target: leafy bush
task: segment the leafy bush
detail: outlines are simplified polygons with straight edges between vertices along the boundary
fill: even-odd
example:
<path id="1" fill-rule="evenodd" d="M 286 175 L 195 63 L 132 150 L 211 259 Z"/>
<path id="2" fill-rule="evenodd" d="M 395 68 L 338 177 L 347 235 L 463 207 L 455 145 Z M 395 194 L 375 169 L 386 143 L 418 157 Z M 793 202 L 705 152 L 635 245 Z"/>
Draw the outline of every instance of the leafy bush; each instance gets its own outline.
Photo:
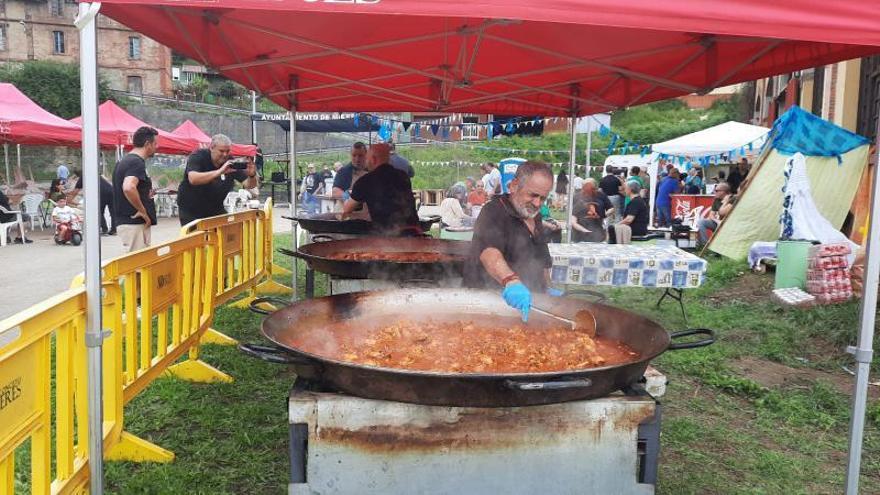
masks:
<path id="1" fill-rule="evenodd" d="M 0 68 L 0 81 L 11 83 L 36 103 L 48 111 L 66 119 L 81 115 L 80 90 L 80 76 L 78 64 L 72 64 L 49 61 L 29 61 L 18 64 L 8 64 Z M 98 88 L 100 101 L 114 99 L 107 82 L 103 80 L 99 80 Z"/>

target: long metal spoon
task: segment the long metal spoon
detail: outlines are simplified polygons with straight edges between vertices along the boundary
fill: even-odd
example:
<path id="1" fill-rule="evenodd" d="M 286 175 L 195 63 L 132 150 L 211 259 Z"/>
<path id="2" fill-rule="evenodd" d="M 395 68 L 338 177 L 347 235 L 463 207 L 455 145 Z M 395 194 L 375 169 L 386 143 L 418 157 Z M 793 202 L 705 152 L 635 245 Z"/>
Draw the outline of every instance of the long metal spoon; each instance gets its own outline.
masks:
<path id="1" fill-rule="evenodd" d="M 571 324 L 572 330 L 585 333 L 591 337 L 595 337 L 597 325 L 596 323 L 595 316 L 589 311 L 585 310 L 581 310 L 576 313 L 574 320 L 569 319 L 549 312 L 536 307 L 532 306 L 531 311 Z"/>

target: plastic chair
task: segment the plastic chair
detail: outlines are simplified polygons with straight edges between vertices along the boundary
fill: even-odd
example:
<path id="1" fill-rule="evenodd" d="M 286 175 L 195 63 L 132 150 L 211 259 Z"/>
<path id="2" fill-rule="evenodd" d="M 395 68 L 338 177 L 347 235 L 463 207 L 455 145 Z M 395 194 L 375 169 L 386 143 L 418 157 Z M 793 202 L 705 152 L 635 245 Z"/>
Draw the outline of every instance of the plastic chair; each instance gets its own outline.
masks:
<path id="1" fill-rule="evenodd" d="M 6 246 L 8 242 L 8 228 L 18 225 L 20 232 L 21 238 L 25 240 L 24 224 L 22 218 L 22 212 L 18 210 L 9 210 L 1 206 L 0 207 L 0 214 L 15 214 L 15 220 L 10 222 L 0 223 L 0 246 Z"/>
<path id="2" fill-rule="evenodd" d="M 240 200 L 238 192 L 229 192 L 223 202 L 224 208 L 228 213 L 234 213 Z"/>
<path id="3" fill-rule="evenodd" d="M 23 213 L 27 214 L 29 218 L 31 226 L 31 230 L 34 230 L 35 225 L 39 226 L 40 230 L 43 230 L 45 226 L 43 221 L 43 217 L 40 212 L 40 205 L 44 198 L 42 194 L 26 194 L 22 200 L 21 204 Z"/>

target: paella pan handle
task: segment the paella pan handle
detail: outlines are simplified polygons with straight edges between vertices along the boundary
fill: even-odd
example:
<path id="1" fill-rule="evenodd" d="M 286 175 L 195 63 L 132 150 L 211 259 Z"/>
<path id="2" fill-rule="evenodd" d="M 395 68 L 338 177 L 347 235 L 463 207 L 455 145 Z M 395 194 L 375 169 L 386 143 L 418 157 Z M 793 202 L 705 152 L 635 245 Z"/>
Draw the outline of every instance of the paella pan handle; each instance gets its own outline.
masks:
<path id="1" fill-rule="evenodd" d="M 508 379 L 504 381 L 504 385 L 509 389 L 521 391 L 536 391 L 559 390 L 581 388 L 587 388 L 592 386 L 592 381 L 588 378 L 580 378 L 576 379 L 544 382 L 521 381 L 513 380 Z"/>
<path id="2" fill-rule="evenodd" d="M 280 298 L 268 296 L 258 297 L 252 300 L 248 305 L 250 310 L 255 313 L 263 315 L 269 315 L 274 312 L 260 306 L 263 304 L 269 304 L 275 306 L 286 306 L 290 304 L 290 301 L 287 301 Z"/>
<path id="3" fill-rule="evenodd" d="M 239 350 L 248 355 L 269 362 L 279 364 L 312 364 L 308 361 L 291 355 L 277 347 L 258 344 L 251 344 L 245 343 L 238 346 Z"/>
<path id="4" fill-rule="evenodd" d="M 286 248 L 278 248 L 277 251 L 282 254 L 293 257 L 305 259 L 308 258 L 298 251 L 293 250 Z"/>
<path id="5" fill-rule="evenodd" d="M 671 342 L 667 349 L 668 350 L 675 350 L 697 348 L 707 346 L 715 342 L 715 334 L 713 330 L 704 328 L 695 328 L 678 332 L 670 333 L 670 342 L 683 337 L 694 335 L 703 335 L 707 336 L 705 339 L 687 342 L 675 343 Z"/>

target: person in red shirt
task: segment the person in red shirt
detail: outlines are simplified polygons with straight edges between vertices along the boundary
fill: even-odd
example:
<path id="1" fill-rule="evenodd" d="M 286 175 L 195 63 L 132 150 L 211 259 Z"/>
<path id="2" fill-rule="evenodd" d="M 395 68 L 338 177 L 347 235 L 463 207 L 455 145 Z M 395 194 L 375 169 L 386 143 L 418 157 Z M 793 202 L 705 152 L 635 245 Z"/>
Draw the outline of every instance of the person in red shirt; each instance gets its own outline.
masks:
<path id="1" fill-rule="evenodd" d="M 481 206 L 485 204 L 488 198 L 486 192 L 484 191 L 482 182 L 477 181 L 474 185 L 474 188 L 470 191 L 467 197 L 467 202 L 470 207 L 477 206 Z"/>

